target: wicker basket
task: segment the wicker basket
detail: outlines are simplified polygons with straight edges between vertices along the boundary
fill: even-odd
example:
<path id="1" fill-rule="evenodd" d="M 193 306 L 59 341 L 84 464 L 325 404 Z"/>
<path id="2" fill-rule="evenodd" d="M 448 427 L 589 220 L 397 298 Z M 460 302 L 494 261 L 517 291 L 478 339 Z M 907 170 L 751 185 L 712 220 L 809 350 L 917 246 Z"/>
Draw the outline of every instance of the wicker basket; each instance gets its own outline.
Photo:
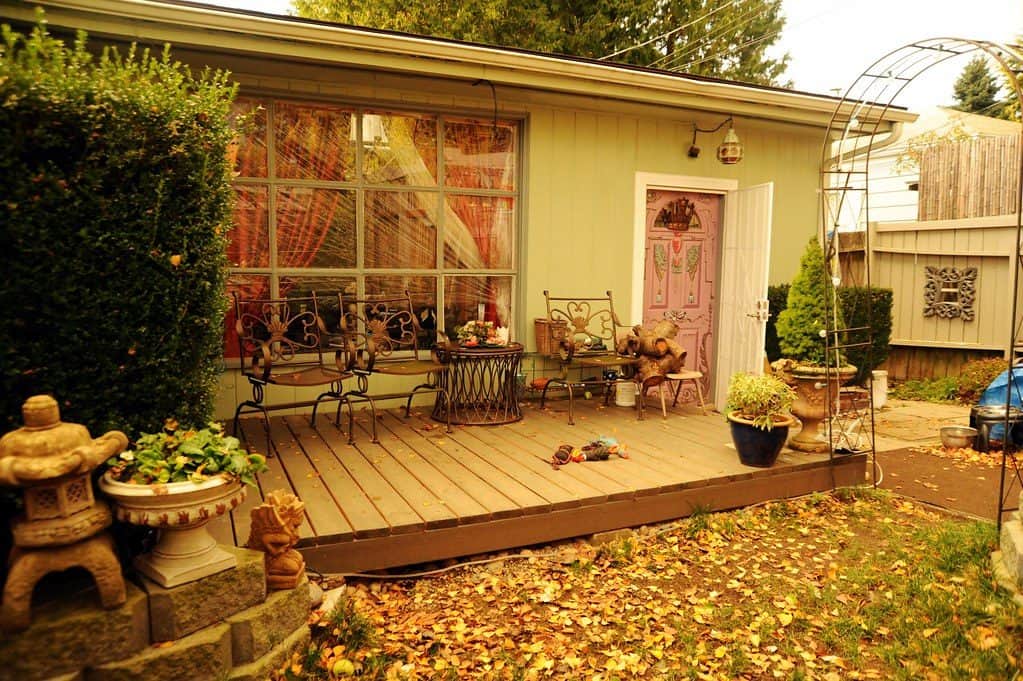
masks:
<path id="1" fill-rule="evenodd" d="M 556 320 L 552 322 L 546 318 L 536 318 L 534 326 L 535 330 L 535 337 L 537 352 L 542 355 L 551 356 L 555 355 L 558 351 L 558 347 L 554 339 L 560 339 L 564 337 L 567 332 L 567 322 L 562 320 Z"/>

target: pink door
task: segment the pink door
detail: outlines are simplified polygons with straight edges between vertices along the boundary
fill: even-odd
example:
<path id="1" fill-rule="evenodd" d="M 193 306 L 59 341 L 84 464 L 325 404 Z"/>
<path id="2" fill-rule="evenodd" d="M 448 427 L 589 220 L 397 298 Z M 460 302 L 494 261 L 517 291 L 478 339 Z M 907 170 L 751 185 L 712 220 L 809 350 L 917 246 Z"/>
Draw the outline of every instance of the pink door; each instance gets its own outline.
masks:
<path id="1" fill-rule="evenodd" d="M 664 318 L 674 319 L 681 330 L 676 340 L 687 350 L 685 367 L 703 372 L 703 388 L 706 399 L 710 403 L 713 382 L 710 372 L 713 361 L 714 296 L 722 202 L 721 195 L 669 190 L 649 189 L 646 200 L 646 232 L 644 290 L 644 327 Z"/>

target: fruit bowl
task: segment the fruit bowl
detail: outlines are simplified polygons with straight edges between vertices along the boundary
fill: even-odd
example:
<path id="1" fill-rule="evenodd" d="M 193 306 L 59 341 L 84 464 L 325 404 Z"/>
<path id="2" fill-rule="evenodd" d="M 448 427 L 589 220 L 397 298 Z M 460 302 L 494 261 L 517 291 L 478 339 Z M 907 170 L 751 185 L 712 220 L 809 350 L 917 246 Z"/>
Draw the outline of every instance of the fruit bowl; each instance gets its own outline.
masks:
<path id="1" fill-rule="evenodd" d="M 977 429 L 967 426 L 945 426 L 940 429 L 940 438 L 943 445 L 948 448 L 955 449 L 969 447 L 973 447 L 976 437 L 978 433 Z"/>

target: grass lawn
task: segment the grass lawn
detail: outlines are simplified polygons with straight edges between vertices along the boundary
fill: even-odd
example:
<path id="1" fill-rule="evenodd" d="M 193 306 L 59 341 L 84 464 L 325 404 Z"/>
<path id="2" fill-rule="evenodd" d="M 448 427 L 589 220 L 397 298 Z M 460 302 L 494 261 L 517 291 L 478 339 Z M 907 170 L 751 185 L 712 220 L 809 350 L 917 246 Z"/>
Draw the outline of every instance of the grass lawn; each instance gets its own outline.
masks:
<path id="1" fill-rule="evenodd" d="M 997 542 L 993 524 L 949 518 L 905 499 L 865 489 L 847 490 L 726 513 L 701 513 L 675 524 L 638 530 L 625 538 L 597 547 L 579 543 L 534 550 L 529 557 L 461 567 L 428 578 L 350 582 L 337 607 L 313 625 L 314 645 L 278 677 L 302 679 L 807 679 L 1023 679 L 1023 611 L 993 583 L 989 557 Z"/>

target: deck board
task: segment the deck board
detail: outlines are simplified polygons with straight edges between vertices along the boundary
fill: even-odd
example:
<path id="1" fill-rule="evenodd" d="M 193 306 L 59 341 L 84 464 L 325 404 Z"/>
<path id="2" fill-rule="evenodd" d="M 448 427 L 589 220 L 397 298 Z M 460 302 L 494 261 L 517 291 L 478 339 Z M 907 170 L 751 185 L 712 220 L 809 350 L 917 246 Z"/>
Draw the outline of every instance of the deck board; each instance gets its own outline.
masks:
<path id="1" fill-rule="evenodd" d="M 388 456 L 381 459 L 381 470 L 409 503 L 418 510 L 417 503 L 423 506 L 423 514 L 428 527 L 447 526 L 457 524 L 463 520 L 481 520 L 489 516 L 485 507 L 433 466 L 429 460 L 393 432 L 386 424 L 386 420 L 395 418 L 393 414 L 384 411 L 377 423 L 378 443 Z M 396 466 L 400 467 L 404 472 L 390 468 L 386 471 L 384 467 Z M 406 425 L 402 430 L 411 431 Z"/>
<path id="2" fill-rule="evenodd" d="M 543 411 L 527 401 L 521 422 L 497 426 L 456 426 L 451 434 L 421 411 L 406 419 L 400 409 L 379 410 L 377 421 L 379 443 L 371 443 L 369 410 L 355 411 L 355 444 L 327 417 L 311 426 L 307 415 L 273 417 L 271 435 L 276 454 L 243 505 L 213 529 L 220 542 L 231 536 L 240 545 L 248 538 L 248 513 L 270 489 L 290 489 L 306 502 L 306 517 L 299 546 L 313 570 L 345 572 L 382 568 L 518 547 L 612 529 L 681 518 L 701 508 L 719 510 L 863 482 L 867 457 L 862 454 L 834 458 L 784 450 L 774 467 L 763 469 L 744 466 L 731 446 L 727 423 L 718 413 L 703 414 L 689 403 L 672 409 L 664 420 L 657 405 L 638 421 L 635 409 L 601 405 L 597 399 L 576 401 L 576 425 L 567 424 L 567 402 L 554 400 Z M 559 444 L 582 445 L 602 435 L 613 436 L 628 448 L 629 458 L 551 466 L 551 457 Z M 261 420 L 249 417 L 240 422 L 242 433 L 258 452 L 266 445 Z"/>
<path id="3" fill-rule="evenodd" d="M 389 534 L 389 525 L 375 505 L 340 461 L 334 450 L 329 447 L 320 435 L 319 428 L 333 428 L 320 423 L 314 429 L 305 417 L 290 416 L 285 418 L 293 434 L 301 442 L 309 460 L 314 464 L 322 482 L 332 493 L 337 512 L 343 515 L 350 526 L 355 537 L 362 538 Z M 337 537 L 334 541 L 341 541 L 348 538 Z M 328 508 L 328 512 L 335 512 L 335 508 Z M 343 499 L 343 505 L 337 501 Z"/>
<path id="4" fill-rule="evenodd" d="M 462 510 L 458 512 L 460 522 L 507 517 L 521 514 L 520 507 L 497 488 L 475 473 L 450 453 L 450 448 L 435 444 L 437 440 L 445 440 L 443 436 L 430 435 L 431 431 L 420 431 L 416 427 L 400 420 L 388 411 L 379 425 L 382 429 L 386 429 L 395 437 L 399 437 L 407 448 L 413 451 L 425 462 L 429 463 L 447 481 L 443 488 L 455 490 L 464 495 L 476 505 L 477 509 Z"/>

